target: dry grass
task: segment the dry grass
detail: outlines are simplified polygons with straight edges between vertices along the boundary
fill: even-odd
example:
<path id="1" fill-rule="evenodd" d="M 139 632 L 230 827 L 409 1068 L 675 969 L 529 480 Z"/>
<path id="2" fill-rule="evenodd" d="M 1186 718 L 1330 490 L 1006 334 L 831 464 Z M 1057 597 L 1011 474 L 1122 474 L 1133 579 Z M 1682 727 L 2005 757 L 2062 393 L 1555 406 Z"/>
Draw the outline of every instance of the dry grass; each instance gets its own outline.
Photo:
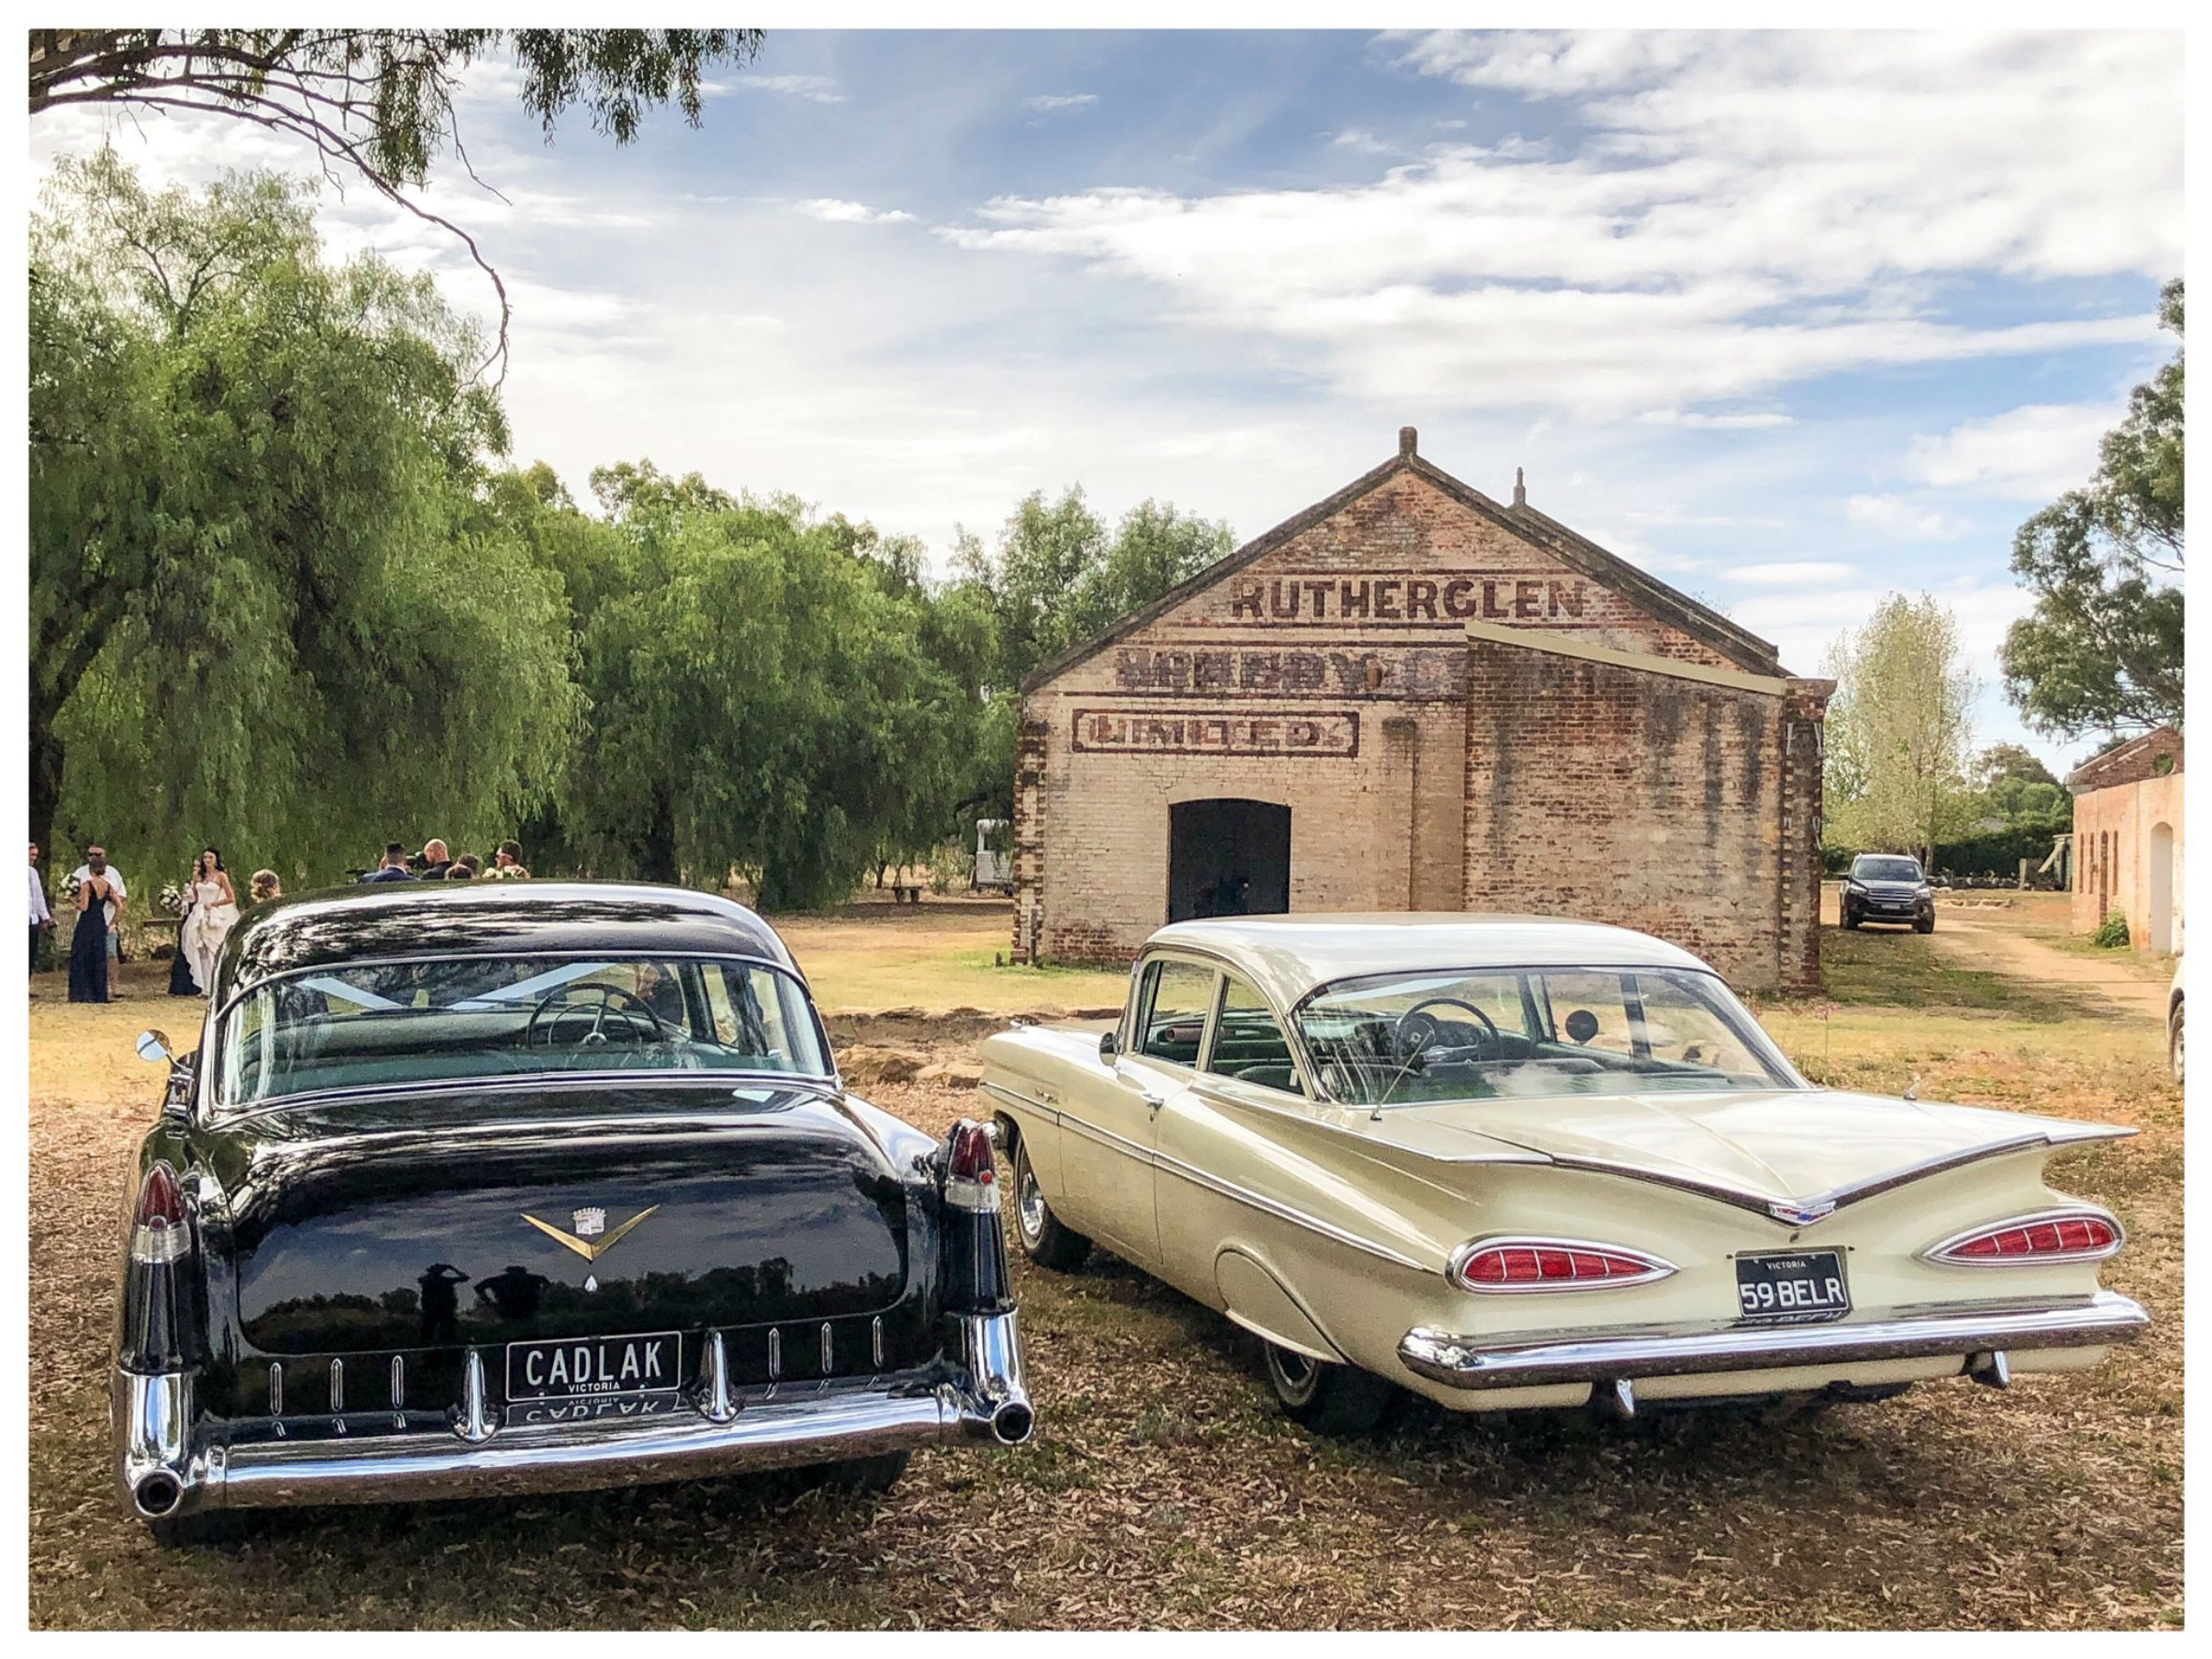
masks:
<path id="1" fill-rule="evenodd" d="M 1126 993 L 1126 975 L 1083 969 L 996 965 L 1011 948 L 1013 906 L 1001 900 L 933 898 L 919 905 L 856 904 L 830 917 L 777 918 L 774 922 L 805 973 L 826 1012 L 859 1012 L 908 1008 L 937 1013 L 957 1011 L 1000 1014 L 1118 1006 Z"/>
<path id="2" fill-rule="evenodd" d="M 2119 1210 L 2134 1239 L 2109 1279 L 2159 1316 L 2152 1335 L 2094 1373 L 1991 1390 L 1931 1384 L 1885 1406 L 1667 1414 L 1620 1427 L 1567 1412 L 1460 1421 L 1412 1399 L 1377 1435 L 1337 1444 L 1316 1440 L 1274 1414 L 1250 1338 L 1108 1257 L 1070 1278 L 1016 1266 L 1040 1435 L 1018 1453 L 929 1453 L 886 1499 L 798 1495 L 786 1483 L 735 1481 L 526 1502 L 253 1517 L 231 1545 L 163 1556 L 119 1513 L 107 1489 L 104 1374 L 115 1221 L 129 1147 L 153 1109 L 155 1074 L 129 1055 L 128 1037 L 172 1011 L 153 997 L 97 1010 L 33 1004 L 31 1618 L 38 1626 L 554 1626 L 2160 1627 L 2182 1621 L 2181 1108 L 2152 1023 L 2089 1010 L 2059 992 L 1971 973 L 1913 935 L 1831 935 L 1836 1005 L 1771 1008 L 1764 1017 L 1806 1069 L 1838 1083 L 1896 1090 L 1919 1073 L 1924 1095 L 2137 1124 L 2141 1138 L 2071 1157 L 2062 1180 Z M 790 929 L 828 1000 L 874 973 L 861 932 L 901 920 Z M 995 1022 L 965 1018 L 837 1019 L 840 1039 L 960 1053 Z M 967 1093 L 904 1084 L 874 1091 L 881 1103 L 933 1129 L 977 1107 Z M 904 1006 L 952 972 L 923 954 L 879 1006 Z"/>

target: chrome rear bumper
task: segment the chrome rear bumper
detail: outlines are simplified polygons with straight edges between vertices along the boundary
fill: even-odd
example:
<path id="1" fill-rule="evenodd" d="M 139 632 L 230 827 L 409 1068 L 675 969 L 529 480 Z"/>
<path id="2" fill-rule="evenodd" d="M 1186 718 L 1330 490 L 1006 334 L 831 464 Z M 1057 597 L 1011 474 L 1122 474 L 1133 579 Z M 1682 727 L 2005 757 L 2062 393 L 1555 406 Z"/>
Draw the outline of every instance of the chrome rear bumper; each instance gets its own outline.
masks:
<path id="1" fill-rule="evenodd" d="M 2081 1303 L 1921 1313 L 1883 1320 L 1796 1326 L 1681 1325 L 1597 1333 L 1554 1332 L 1483 1337 L 1452 1335 L 1424 1327 L 1410 1331 L 1399 1345 L 1399 1359 L 1414 1373 L 1457 1388 L 1475 1390 L 1589 1382 L 1595 1385 L 1668 1376 L 1828 1367 L 1865 1362 L 1958 1355 L 1962 1370 L 2004 1368 L 1998 1361 L 2007 1351 L 2101 1346 L 2133 1339 L 2150 1322 L 2138 1303 L 2111 1292 L 2100 1292 Z"/>
<path id="2" fill-rule="evenodd" d="M 472 1442 L 459 1407 L 453 1432 L 225 1444 L 193 1418 L 191 1375 L 114 1373 L 119 1479 L 127 1502 L 149 1518 L 220 1508 L 425 1501 L 633 1486 L 874 1456 L 962 1437 L 1020 1444 L 1034 1426 L 1013 1317 L 1009 1314 L 963 1318 L 960 1376 L 950 1382 L 781 1384 L 759 1396 L 707 1397 L 655 1416 L 499 1428 Z"/>

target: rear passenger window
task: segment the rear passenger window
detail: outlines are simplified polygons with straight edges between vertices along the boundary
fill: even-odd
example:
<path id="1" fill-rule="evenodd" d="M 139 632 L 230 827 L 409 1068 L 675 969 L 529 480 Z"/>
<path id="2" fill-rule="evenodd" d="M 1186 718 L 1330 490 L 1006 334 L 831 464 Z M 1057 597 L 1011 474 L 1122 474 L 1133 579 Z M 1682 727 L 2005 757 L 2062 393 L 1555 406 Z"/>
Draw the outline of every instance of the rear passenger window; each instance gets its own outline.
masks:
<path id="1" fill-rule="evenodd" d="M 1214 985 L 1214 970 L 1190 963 L 1162 959 L 1148 967 L 1137 1037 L 1138 1054 L 1187 1066 L 1196 1065 Z"/>
<path id="2" fill-rule="evenodd" d="M 1207 1071 L 1289 1093 L 1302 1093 L 1285 1034 L 1262 995 L 1252 987 L 1233 975 L 1224 977 L 1213 1045 L 1205 1068 Z"/>

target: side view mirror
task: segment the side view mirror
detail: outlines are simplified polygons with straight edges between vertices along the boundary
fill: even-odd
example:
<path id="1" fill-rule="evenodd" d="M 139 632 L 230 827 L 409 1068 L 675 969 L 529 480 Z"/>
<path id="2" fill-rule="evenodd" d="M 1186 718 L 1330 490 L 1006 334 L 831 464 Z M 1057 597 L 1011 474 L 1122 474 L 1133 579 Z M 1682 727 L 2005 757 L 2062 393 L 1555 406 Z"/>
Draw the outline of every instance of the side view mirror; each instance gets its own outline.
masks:
<path id="1" fill-rule="evenodd" d="M 1113 1060 L 1117 1054 L 1117 1039 L 1115 1032 L 1109 1030 L 1100 1036 L 1099 1049 L 1101 1059 L 1110 1062 Z"/>
<path id="2" fill-rule="evenodd" d="M 172 1060 L 169 1038 L 165 1033 L 156 1030 L 142 1031 L 136 1039 L 135 1050 L 140 1058 L 148 1063 L 166 1063 Z"/>

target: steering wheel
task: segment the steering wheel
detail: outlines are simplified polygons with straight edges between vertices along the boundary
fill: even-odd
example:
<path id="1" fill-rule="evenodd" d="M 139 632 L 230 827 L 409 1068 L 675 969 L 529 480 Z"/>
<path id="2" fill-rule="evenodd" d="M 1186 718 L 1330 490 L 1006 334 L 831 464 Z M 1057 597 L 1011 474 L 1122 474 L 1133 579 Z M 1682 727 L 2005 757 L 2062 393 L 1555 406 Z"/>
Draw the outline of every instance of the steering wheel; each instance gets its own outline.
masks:
<path id="1" fill-rule="evenodd" d="M 552 1020 L 546 1021 L 545 1045 L 551 1049 L 561 1020 L 589 1011 L 582 999 L 596 997 L 597 1007 L 589 1030 L 574 1044 L 577 1050 L 609 1046 L 613 1039 L 606 1029 L 610 1014 L 614 1014 L 633 1043 L 670 1041 L 668 1028 L 646 1000 L 635 993 L 613 984 L 560 987 L 537 1002 L 524 1029 L 524 1047 L 536 1046 L 540 1020 L 551 1009 L 557 1009 Z M 641 1026 L 636 1016 L 641 1014 L 647 1024 Z"/>
<path id="2" fill-rule="evenodd" d="M 1433 1016 L 1422 1011 L 1434 1007 L 1448 1007 L 1463 1010 L 1478 1021 L 1486 1033 L 1477 1045 L 1486 1046 L 1494 1054 L 1502 1051 L 1502 1040 L 1494 1020 L 1480 1009 L 1457 997 L 1438 996 L 1418 1002 L 1399 1016 L 1392 1031 L 1393 1053 L 1401 1065 L 1409 1065 L 1436 1042 L 1442 1032 L 1441 1023 Z"/>

